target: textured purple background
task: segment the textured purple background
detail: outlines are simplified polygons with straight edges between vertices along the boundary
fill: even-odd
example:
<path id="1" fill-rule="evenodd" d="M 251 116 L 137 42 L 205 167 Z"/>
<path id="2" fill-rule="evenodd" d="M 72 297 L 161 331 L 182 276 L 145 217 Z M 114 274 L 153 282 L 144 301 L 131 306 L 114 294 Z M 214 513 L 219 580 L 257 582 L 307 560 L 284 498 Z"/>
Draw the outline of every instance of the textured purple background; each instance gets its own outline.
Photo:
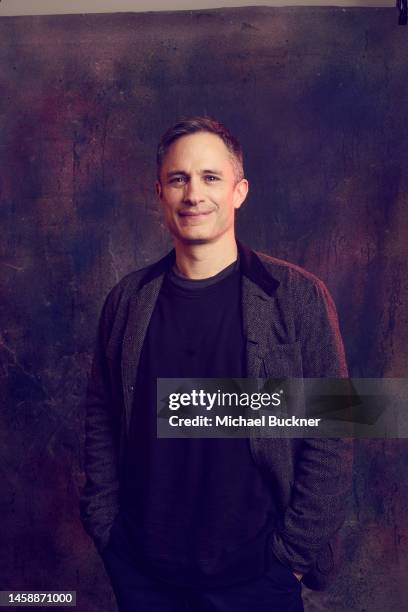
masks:
<path id="1" fill-rule="evenodd" d="M 163 226 L 153 189 L 155 146 L 160 133 L 181 115 L 209 113 L 225 121 L 243 142 L 251 193 L 238 218 L 238 236 L 253 247 L 305 266 L 326 281 L 337 303 L 352 376 L 403 376 L 407 366 L 406 272 L 408 235 L 407 178 L 408 39 L 406 28 L 397 26 L 394 9 L 249 8 L 171 13 L 2 18 L 0 22 L 0 94 L 1 335 L 2 379 L 5 398 L 0 415 L 2 497 L 1 518 L 0 588 L 7 589 L 77 589 L 79 611 L 116 610 L 101 562 L 78 519 L 78 491 L 82 484 L 83 398 L 98 314 L 106 292 L 123 274 L 160 257 L 172 245 Z M 308 610 L 349 610 L 379 612 L 404 609 L 407 592 L 408 523 L 407 448 L 405 441 L 370 441 L 357 444 L 354 487 L 345 528 L 347 564 L 332 591 L 309 602 Z"/>

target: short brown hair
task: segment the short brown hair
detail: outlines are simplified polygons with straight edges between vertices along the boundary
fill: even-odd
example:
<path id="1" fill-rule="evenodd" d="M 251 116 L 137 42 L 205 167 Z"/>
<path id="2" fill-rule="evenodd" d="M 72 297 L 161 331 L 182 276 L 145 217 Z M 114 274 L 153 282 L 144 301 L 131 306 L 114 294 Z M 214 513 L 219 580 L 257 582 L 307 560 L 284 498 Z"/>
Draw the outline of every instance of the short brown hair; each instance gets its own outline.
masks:
<path id="1" fill-rule="evenodd" d="M 172 143 L 183 136 L 199 132 L 206 132 L 214 134 L 221 138 L 230 153 L 237 182 L 244 178 L 243 161 L 243 153 L 241 145 L 238 141 L 222 123 L 208 116 L 196 116 L 189 118 L 182 118 L 172 127 L 167 130 L 161 138 L 158 146 L 156 159 L 157 163 L 157 177 L 160 182 L 160 173 L 164 157 Z"/>

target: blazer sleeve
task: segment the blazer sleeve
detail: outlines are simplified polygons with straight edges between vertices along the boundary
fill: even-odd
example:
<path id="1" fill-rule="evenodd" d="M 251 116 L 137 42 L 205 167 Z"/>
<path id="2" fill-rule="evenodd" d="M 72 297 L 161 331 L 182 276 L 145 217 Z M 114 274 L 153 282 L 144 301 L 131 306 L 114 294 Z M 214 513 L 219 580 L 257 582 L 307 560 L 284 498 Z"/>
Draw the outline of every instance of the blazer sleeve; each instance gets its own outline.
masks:
<path id="1" fill-rule="evenodd" d="M 105 547 L 109 539 L 110 529 L 119 510 L 119 492 L 117 438 L 113 416 L 114 400 L 112 389 L 112 380 L 106 350 L 114 314 L 114 301 L 112 291 L 106 298 L 99 321 L 97 338 L 90 377 L 88 383 L 85 405 L 86 414 L 84 468 L 86 479 L 80 498 L 80 514 L 82 523 L 86 532 L 91 536 L 99 552 Z"/>
<path id="2" fill-rule="evenodd" d="M 323 439 L 314 438 L 294 440 L 297 445 L 295 476 L 290 503 L 286 509 L 280 526 L 273 535 L 272 548 L 276 556 L 296 571 L 305 574 L 312 569 L 319 552 L 326 546 L 343 524 L 345 516 L 345 503 L 351 488 L 352 458 L 352 438 Z M 332 299 L 325 285 L 317 280 L 312 286 L 311 295 L 298 318 L 298 335 L 302 348 L 303 378 L 345 378 L 348 374 L 336 310 Z"/>

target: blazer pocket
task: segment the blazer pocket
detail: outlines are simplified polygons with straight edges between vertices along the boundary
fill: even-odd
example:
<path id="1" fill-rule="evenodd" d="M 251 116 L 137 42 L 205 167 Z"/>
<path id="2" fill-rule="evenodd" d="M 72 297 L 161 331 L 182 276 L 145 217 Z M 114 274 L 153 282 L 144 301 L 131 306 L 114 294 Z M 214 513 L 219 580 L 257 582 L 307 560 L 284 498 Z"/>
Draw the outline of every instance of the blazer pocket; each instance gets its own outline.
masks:
<path id="1" fill-rule="evenodd" d="M 261 371 L 261 376 L 266 377 L 280 378 L 293 377 L 303 377 L 303 372 L 301 346 L 301 341 L 288 344 L 280 344 L 269 346 L 267 352 L 262 356 L 263 370 L 263 374 Z"/>
<path id="2" fill-rule="evenodd" d="M 329 542 L 320 555 L 318 556 L 316 564 L 317 568 L 322 574 L 327 575 L 333 571 L 334 567 L 334 558 L 332 544 Z"/>
<path id="3" fill-rule="evenodd" d="M 320 591 L 326 590 L 335 577 L 336 571 L 332 544 L 329 542 L 319 553 L 313 568 L 303 577 L 302 582 L 310 589 Z"/>

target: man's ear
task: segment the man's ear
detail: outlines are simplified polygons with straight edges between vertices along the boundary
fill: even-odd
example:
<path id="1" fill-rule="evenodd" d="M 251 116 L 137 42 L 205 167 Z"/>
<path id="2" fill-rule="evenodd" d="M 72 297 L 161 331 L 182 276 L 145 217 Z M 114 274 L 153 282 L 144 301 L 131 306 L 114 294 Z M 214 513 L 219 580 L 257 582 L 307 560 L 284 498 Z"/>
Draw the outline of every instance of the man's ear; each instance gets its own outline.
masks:
<path id="1" fill-rule="evenodd" d="M 162 191 L 162 189 L 160 181 L 157 180 L 155 184 L 156 192 L 157 195 L 159 199 L 161 199 Z"/>
<path id="2" fill-rule="evenodd" d="M 248 180 L 244 178 L 239 181 L 235 186 L 234 203 L 234 207 L 237 209 L 241 207 L 246 198 L 249 189 L 249 185 Z"/>

